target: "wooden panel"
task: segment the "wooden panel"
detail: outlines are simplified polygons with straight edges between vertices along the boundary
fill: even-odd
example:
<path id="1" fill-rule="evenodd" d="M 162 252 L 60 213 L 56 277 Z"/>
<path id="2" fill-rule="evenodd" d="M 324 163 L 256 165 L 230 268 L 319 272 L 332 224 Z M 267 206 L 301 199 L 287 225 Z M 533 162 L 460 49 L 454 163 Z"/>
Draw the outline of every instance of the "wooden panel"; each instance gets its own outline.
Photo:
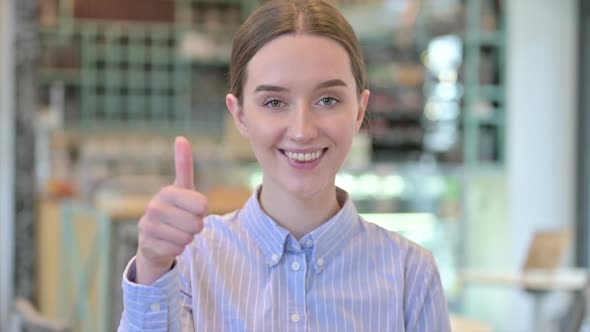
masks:
<path id="1" fill-rule="evenodd" d="M 61 229 L 59 222 L 59 209 L 57 203 L 49 200 L 42 200 L 39 205 L 39 217 L 37 221 L 36 235 L 37 251 L 37 275 L 38 303 L 39 311 L 45 316 L 51 319 L 58 319 L 58 313 L 57 302 L 59 279 L 59 249 Z"/>
<path id="2" fill-rule="evenodd" d="M 74 8 L 74 14 L 78 18 L 118 20 L 137 21 L 162 22 L 172 22 L 174 19 L 174 0 L 103 0 L 99 1 L 93 0 L 76 0 Z"/>
<path id="3" fill-rule="evenodd" d="M 62 309 L 58 305 L 60 298 L 60 287 L 61 269 L 64 261 L 61 255 L 61 247 L 64 243 L 63 232 L 61 225 L 61 213 L 59 201 L 51 200 L 42 200 L 39 205 L 39 216 L 37 223 L 36 239 L 37 243 L 37 269 L 38 303 L 39 311 L 45 318 L 57 320 L 65 318 L 59 316 Z M 97 233 L 98 235 L 97 221 L 88 215 L 74 214 L 72 222 L 76 248 L 82 266 L 88 259 L 91 247 L 94 243 Z M 98 313 L 98 276 L 102 267 L 95 264 L 92 276 L 89 281 L 89 286 L 87 302 L 89 307 L 93 313 Z M 65 310 L 68 314 L 72 313 L 71 303 L 77 290 L 73 275 L 69 274 L 65 277 L 68 293 L 66 302 L 70 307 Z M 74 326 L 76 332 L 83 329 L 79 326 Z M 73 314 L 79 319 L 80 319 L 79 314 Z M 96 320 L 96 315 L 90 320 Z"/>

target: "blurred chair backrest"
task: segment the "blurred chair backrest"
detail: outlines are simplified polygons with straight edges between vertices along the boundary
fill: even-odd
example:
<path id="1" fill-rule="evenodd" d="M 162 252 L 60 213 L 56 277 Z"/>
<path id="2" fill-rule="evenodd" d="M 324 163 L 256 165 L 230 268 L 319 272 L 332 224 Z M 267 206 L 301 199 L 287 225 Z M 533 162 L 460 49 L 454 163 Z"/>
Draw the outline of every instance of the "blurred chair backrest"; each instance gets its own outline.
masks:
<path id="1" fill-rule="evenodd" d="M 18 332 L 71 332 L 71 329 L 64 323 L 60 321 L 52 320 L 42 316 L 29 301 L 23 298 L 18 298 L 15 303 L 15 307 L 18 321 Z"/>
<path id="2" fill-rule="evenodd" d="M 570 245 L 571 239 L 571 233 L 569 229 L 565 228 L 560 230 L 548 231 L 537 231 L 534 235 L 528 250 L 528 253 L 522 270 L 530 270 L 534 269 L 551 270 L 558 268 L 562 261 L 562 259 L 567 250 Z"/>

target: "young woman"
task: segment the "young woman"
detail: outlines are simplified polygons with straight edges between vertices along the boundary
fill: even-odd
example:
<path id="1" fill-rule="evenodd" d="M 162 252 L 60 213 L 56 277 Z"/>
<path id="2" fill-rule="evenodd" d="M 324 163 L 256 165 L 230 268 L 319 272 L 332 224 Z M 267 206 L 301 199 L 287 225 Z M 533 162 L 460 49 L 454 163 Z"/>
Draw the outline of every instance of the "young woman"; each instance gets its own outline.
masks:
<path id="1" fill-rule="evenodd" d="M 365 69 L 360 47 L 351 27 L 337 10 L 326 2 L 311 0 L 273 0 L 258 8 L 235 35 L 230 67 L 230 91 L 225 101 L 241 134 L 249 140 L 263 171 L 263 182 L 241 210 L 222 216 L 206 216 L 207 198 L 193 188 L 191 147 L 186 139 L 178 138 L 175 143 L 176 178 L 174 184 L 161 190 L 153 199 L 139 223 L 139 246 L 136 257 L 128 264 L 123 280 L 125 306 L 119 331 L 450 331 L 447 308 L 439 275 L 431 253 L 398 235 L 362 220 L 346 192 L 335 186 L 335 178 L 349 151 L 353 137 L 362 124 L 369 96 L 366 86 Z"/>

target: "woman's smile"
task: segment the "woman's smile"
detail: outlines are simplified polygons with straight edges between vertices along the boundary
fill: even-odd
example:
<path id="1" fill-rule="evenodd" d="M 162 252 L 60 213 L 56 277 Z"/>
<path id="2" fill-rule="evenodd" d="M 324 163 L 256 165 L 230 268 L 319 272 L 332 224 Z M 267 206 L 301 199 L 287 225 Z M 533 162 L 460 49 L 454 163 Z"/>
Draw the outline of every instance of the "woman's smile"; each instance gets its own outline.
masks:
<path id="1" fill-rule="evenodd" d="M 293 167 L 299 170 L 309 170 L 313 169 L 319 165 L 322 158 L 328 150 L 328 148 L 310 148 L 306 149 L 278 149 L 286 158 L 288 163 Z"/>

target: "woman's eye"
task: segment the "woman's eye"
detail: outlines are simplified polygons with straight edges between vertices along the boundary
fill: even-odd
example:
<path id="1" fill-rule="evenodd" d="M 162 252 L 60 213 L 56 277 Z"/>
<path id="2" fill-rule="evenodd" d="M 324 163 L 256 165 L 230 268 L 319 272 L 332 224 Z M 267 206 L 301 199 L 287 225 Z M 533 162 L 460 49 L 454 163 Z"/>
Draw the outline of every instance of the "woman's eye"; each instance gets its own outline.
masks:
<path id="1" fill-rule="evenodd" d="M 277 108 L 282 106 L 285 104 L 281 101 L 276 99 L 272 99 L 264 103 L 265 106 L 268 106 L 273 108 Z"/>
<path id="2" fill-rule="evenodd" d="M 319 103 L 324 106 L 331 106 L 337 103 L 338 101 L 338 100 L 332 97 L 324 97 L 322 98 L 321 98 Z"/>

